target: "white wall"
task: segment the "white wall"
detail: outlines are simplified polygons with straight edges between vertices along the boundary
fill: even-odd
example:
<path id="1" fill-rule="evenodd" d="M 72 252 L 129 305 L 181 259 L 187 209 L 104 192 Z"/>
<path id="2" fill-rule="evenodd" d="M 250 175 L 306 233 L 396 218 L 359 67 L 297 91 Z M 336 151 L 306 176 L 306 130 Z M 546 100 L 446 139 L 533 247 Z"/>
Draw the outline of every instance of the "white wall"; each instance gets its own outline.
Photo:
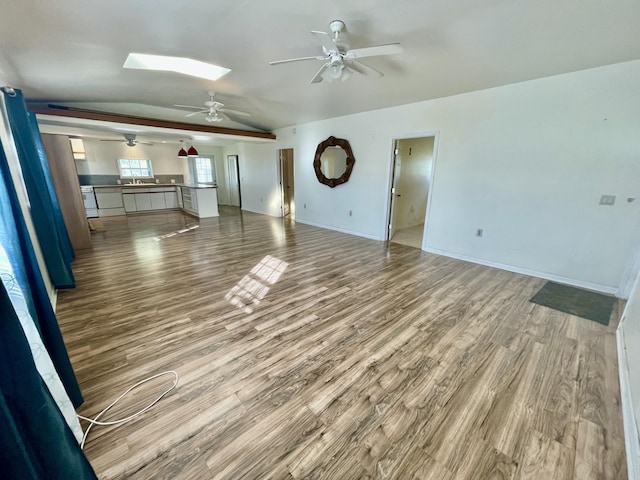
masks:
<path id="1" fill-rule="evenodd" d="M 396 158 L 396 163 L 400 162 L 400 173 L 395 185 L 397 194 L 401 195 L 395 198 L 394 215 L 395 229 L 401 229 L 423 224 L 426 213 L 428 190 L 433 159 L 434 137 L 420 137 L 422 138 L 403 139 L 398 142 L 398 154 Z"/>
<path id="2" fill-rule="evenodd" d="M 392 139 L 414 136 L 433 131 L 439 131 L 430 213 L 425 240 L 426 249 L 614 293 L 618 289 L 628 260 L 633 251 L 640 199 L 630 203 L 625 199 L 640 197 L 640 134 L 640 60 L 439 99 L 294 126 L 277 130 L 277 148 L 295 148 L 296 220 L 383 240 L 390 178 Z M 350 140 L 356 161 L 350 182 L 332 189 L 317 182 L 311 165 L 317 144 L 331 135 Z M 616 206 L 598 206 L 601 194 L 617 194 Z M 485 229 L 483 238 L 474 237 L 477 227 Z M 376 81 L 357 76 L 350 81 Z"/>
<path id="3" fill-rule="evenodd" d="M 276 148 L 274 143 L 240 143 L 238 147 L 242 209 L 254 212 L 278 217 L 282 216 L 281 203 L 281 197 L 279 186 Z"/>
<path id="4" fill-rule="evenodd" d="M 87 160 L 83 161 L 75 161 L 79 174 L 89 174 L 93 175 L 102 174 L 119 175 L 117 159 L 121 158 L 136 159 L 151 159 L 154 174 L 183 174 L 187 183 L 188 175 L 187 159 L 178 159 L 177 154 L 180 146 L 175 144 L 165 144 L 159 143 L 152 145 L 138 145 L 129 148 L 124 142 L 105 142 L 98 139 L 86 138 L 83 141 L 85 148 Z"/>

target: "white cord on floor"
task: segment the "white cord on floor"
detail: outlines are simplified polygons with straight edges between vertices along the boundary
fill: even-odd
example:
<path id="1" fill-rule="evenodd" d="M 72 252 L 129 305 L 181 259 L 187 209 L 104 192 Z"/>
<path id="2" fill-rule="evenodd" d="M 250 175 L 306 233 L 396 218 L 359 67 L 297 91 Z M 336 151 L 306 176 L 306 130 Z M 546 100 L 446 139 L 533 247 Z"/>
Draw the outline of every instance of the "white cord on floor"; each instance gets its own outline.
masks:
<path id="1" fill-rule="evenodd" d="M 177 372 L 172 370 L 162 372 L 145 379 L 137 383 L 129 388 L 115 400 L 98 414 L 94 419 L 88 418 L 81 415 L 76 415 L 81 419 L 90 422 L 90 423 L 85 432 L 80 447 L 83 448 L 90 430 L 93 425 L 114 425 L 128 422 L 145 412 L 153 406 L 177 386 L 179 378 Z M 141 385 L 150 381 L 156 378 L 168 374 L 173 374 L 175 378 L 173 385 L 156 398 L 154 401 L 139 411 L 125 418 L 107 422 L 101 422 L 97 420 L 119 401 L 130 392 Z"/>

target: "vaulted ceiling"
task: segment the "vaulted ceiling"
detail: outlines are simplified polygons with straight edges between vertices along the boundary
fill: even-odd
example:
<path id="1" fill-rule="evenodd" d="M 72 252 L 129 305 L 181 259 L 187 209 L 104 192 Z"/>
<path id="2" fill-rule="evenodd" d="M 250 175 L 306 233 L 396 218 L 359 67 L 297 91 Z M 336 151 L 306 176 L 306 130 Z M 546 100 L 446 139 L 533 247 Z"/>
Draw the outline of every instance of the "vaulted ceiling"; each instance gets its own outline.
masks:
<path id="1" fill-rule="evenodd" d="M 369 110 L 430 99 L 640 58 L 640 2 L 625 0 L 485 0 L 393 0 L 336 0 L 312 1 L 290 0 L 186 0 L 175 2 L 140 0 L 117 2 L 90 0 L 20 0 L 4 6 L 0 19 L 0 83 L 20 88 L 30 101 L 207 125 L 204 116 L 185 118 L 186 111 L 173 108 L 174 104 L 202 105 L 207 98 L 207 91 L 212 89 L 228 108 L 250 112 L 246 125 L 225 120 L 220 126 L 271 131 L 280 127 Z M 309 83 L 322 62 L 310 61 L 271 66 L 268 61 L 321 54 L 321 49 L 310 30 L 328 31 L 328 23 L 336 18 L 345 21 L 352 48 L 396 42 L 404 46 L 404 54 L 364 59 L 367 64 L 385 73 L 384 78 L 354 75 L 347 81 Z M 230 68 L 232 72 L 214 82 L 174 73 L 122 69 L 129 52 L 188 57 Z"/>

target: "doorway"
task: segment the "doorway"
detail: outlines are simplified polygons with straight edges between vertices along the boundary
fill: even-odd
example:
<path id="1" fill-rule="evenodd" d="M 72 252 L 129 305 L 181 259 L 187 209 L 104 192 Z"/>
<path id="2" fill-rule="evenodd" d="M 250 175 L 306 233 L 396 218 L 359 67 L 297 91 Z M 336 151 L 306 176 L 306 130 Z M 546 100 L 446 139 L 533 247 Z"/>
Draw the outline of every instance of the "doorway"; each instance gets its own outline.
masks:
<path id="1" fill-rule="evenodd" d="M 238 155 L 227 155 L 227 169 L 229 193 L 229 201 L 231 206 L 242 207 L 241 200 L 240 177 Z"/>
<path id="2" fill-rule="evenodd" d="M 423 248 L 425 227 L 435 159 L 435 147 L 436 139 L 435 135 L 421 137 L 398 139 L 394 140 L 392 160 L 390 201 L 388 220 L 387 240 L 417 248 Z"/>
<path id="3" fill-rule="evenodd" d="M 293 149 L 291 148 L 279 150 L 280 182 L 282 194 L 282 206 L 283 218 L 288 216 L 295 217 L 294 187 L 294 166 Z"/>

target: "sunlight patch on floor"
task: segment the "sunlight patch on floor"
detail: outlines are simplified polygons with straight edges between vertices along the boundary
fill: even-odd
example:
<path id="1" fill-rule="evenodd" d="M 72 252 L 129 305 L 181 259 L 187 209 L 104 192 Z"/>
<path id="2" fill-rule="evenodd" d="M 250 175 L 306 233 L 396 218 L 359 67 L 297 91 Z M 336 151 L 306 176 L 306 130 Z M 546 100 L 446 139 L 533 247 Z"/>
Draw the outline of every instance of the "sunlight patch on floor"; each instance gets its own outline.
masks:
<path id="1" fill-rule="evenodd" d="M 160 241 L 164 239 L 168 238 L 199 228 L 199 224 L 193 224 L 191 225 L 186 227 L 182 229 L 178 230 L 162 235 L 154 237 L 155 242 L 156 241 Z"/>
<path id="2" fill-rule="evenodd" d="M 269 291 L 271 286 L 277 282 L 288 266 L 288 263 L 274 257 L 267 255 L 246 275 L 225 295 L 225 299 L 238 308 L 249 314 L 253 312 L 253 307 L 257 306 Z"/>

